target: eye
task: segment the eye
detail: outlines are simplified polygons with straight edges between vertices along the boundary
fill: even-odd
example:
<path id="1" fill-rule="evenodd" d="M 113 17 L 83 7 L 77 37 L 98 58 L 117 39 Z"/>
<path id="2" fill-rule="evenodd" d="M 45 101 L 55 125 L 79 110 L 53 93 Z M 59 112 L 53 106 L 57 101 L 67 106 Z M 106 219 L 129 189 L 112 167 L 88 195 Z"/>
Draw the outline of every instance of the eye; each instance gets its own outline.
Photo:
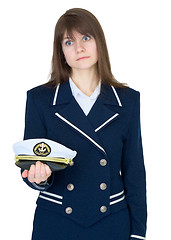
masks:
<path id="1" fill-rule="evenodd" d="M 70 46 L 74 43 L 70 40 L 68 41 L 67 41 L 64 43 L 68 46 Z"/>
<path id="2" fill-rule="evenodd" d="M 89 36 L 85 36 L 84 35 L 83 40 L 86 41 L 90 40 L 90 37 Z"/>

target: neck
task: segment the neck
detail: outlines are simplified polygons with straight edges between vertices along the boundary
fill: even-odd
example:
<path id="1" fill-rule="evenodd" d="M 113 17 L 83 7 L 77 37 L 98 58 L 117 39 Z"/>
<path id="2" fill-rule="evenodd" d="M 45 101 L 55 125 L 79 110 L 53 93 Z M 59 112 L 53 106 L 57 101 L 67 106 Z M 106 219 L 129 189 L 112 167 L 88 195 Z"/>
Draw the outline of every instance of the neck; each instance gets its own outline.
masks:
<path id="1" fill-rule="evenodd" d="M 99 78 L 96 70 L 94 69 L 80 69 L 72 69 L 71 78 L 72 80 L 80 90 L 88 96 L 91 96 L 92 92 L 93 93 L 99 82 Z"/>

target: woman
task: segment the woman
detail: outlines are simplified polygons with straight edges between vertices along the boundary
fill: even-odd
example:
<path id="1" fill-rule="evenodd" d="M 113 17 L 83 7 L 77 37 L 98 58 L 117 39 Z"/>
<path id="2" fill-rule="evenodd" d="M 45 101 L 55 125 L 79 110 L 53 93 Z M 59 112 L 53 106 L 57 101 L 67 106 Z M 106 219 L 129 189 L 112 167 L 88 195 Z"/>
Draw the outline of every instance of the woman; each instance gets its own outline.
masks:
<path id="1" fill-rule="evenodd" d="M 27 170 L 22 171 L 22 177 L 29 186 L 40 191 L 34 221 L 32 239 L 37 240 L 64 240 L 68 239 L 95 240 L 112 240 L 145 239 L 146 225 L 146 185 L 140 125 L 140 93 L 116 81 L 112 74 L 105 38 L 101 27 L 97 19 L 87 10 L 76 8 L 69 10 L 61 16 L 56 25 L 55 31 L 51 78 L 48 83 L 30 90 L 27 95 L 26 118 L 24 139 L 41 138 L 46 138 L 62 144 L 69 148 L 78 151 L 72 166 L 59 172 L 52 172 L 46 164 L 38 162 Z"/>

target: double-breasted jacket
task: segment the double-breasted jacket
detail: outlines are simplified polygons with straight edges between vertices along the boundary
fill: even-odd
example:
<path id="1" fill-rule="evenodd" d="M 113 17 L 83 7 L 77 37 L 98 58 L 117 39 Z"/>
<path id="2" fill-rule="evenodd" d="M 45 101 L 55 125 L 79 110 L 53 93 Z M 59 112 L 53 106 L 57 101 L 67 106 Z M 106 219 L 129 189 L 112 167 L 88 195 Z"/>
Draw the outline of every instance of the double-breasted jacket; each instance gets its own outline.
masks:
<path id="1" fill-rule="evenodd" d="M 77 152 L 73 165 L 64 170 L 52 173 L 51 181 L 47 185 L 43 186 L 35 183 L 31 183 L 26 179 L 23 180 L 31 187 L 40 191 L 37 201 L 37 205 L 64 215 L 71 220 L 85 227 L 89 227 L 105 217 L 124 208 L 129 208 L 131 223 L 131 239 L 145 239 L 147 210 L 146 212 L 146 184 L 141 135 L 140 118 L 140 93 L 130 88 L 115 88 L 102 83 L 100 94 L 87 116 L 86 116 L 73 96 L 70 88 L 69 81 L 68 81 L 57 86 L 57 88 L 50 88 L 43 85 L 32 89 L 27 92 L 27 97 L 24 139 L 39 138 L 45 138 L 56 141 Z"/>

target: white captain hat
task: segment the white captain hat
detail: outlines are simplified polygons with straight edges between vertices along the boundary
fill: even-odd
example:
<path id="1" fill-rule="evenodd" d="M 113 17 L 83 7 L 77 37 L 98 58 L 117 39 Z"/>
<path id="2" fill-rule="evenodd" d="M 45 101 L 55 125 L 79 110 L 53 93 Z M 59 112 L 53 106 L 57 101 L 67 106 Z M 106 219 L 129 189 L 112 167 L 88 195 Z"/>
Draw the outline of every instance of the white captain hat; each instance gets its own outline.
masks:
<path id="1" fill-rule="evenodd" d="M 13 149 L 15 154 L 15 164 L 20 168 L 29 170 L 31 164 L 35 164 L 37 160 L 47 164 L 51 169 L 53 171 L 58 171 L 64 169 L 69 165 L 72 165 L 73 163 L 72 159 L 76 156 L 77 152 L 72 150 L 65 146 L 61 144 L 51 140 L 43 138 L 40 138 L 36 139 L 31 139 L 25 140 L 18 142 L 13 145 Z"/>

